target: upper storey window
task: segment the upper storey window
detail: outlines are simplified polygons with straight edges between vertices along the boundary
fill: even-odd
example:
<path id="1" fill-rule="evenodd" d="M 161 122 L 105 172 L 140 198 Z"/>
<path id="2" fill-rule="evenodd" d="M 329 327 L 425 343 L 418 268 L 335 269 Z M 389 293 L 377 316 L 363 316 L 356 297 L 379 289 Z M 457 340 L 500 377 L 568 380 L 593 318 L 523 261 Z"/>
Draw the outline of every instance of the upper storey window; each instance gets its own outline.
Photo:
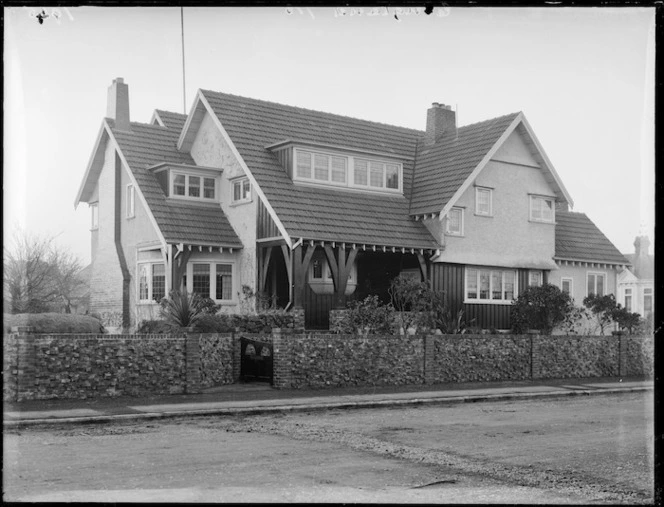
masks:
<path id="1" fill-rule="evenodd" d="M 309 150 L 295 149 L 294 180 L 318 184 L 370 190 L 388 192 L 402 192 L 402 165 L 398 163 L 348 155 L 348 156 Z"/>
<path id="2" fill-rule="evenodd" d="M 553 198 L 530 195 L 530 218 L 532 221 L 552 223 L 554 222 L 554 214 L 555 206 Z"/>
<path id="3" fill-rule="evenodd" d="M 217 189 L 218 183 L 217 178 L 171 171 L 171 190 L 170 195 L 177 198 L 203 200 L 215 200 L 217 196 Z"/>

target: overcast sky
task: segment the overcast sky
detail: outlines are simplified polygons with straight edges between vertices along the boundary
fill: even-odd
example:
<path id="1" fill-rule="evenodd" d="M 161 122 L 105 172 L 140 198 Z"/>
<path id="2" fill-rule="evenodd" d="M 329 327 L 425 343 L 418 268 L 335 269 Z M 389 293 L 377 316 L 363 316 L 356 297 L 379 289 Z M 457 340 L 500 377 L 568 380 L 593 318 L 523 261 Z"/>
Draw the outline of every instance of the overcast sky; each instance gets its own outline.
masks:
<path id="1" fill-rule="evenodd" d="M 436 101 L 457 107 L 460 126 L 517 111 L 523 111 L 574 201 L 574 210 L 585 212 L 623 253 L 633 252 L 633 240 L 641 230 L 654 237 L 654 8 L 514 8 L 448 8 L 426 13 L 386 11 L 353 13 L 328 7 L 315 9 L 255 8 L 184 8 L 187 113 L 199 87 L 424 130 L 427 108 Z M 41 25 L 32 10 L 24 8 L 5 8 L 4 101 L 4 239 L 17 226 L 38 234 L 57 235 L 57 242 L 90 262 L 89 210 L 85 202 L 74 211 L 74 200 L 87 167 L 106 108 L 107 89 L 113 78 L 123 77 L 129 88 L 132 121 L 148 122 L 155 108 L 183 112 L 180 8 L 48 8 Z"/>

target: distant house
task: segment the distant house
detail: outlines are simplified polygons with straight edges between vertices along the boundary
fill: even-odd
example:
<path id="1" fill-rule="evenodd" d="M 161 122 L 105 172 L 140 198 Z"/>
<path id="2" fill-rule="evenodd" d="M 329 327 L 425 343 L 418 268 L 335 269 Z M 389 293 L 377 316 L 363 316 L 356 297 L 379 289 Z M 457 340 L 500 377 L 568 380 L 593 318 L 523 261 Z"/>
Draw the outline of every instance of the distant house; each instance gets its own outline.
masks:
<path id="1" fill-rule="evenodd" d="M 435 289 L 444 290 L 453 311 L 460 309 L 480 327 L 509 329 L 511 301 L 527 286 L 552 281 L 580 298 L 588 289 L 599 292 L 616 291 L 616 273 L 628 262 L 584 215 L 568 212 L 573 202 L 522 112 L 459 127 L 454 110 L 435 102 L 427 112 L 426 130 L 416 130 L 200 89 L 187 116 L 156 109 L 150 124 L 130 122 L 128 86 L 118 77 L 109 88 L 108 117 L 104 119 L 75 203 L 87 202 L 92 210 L 92 281 L 91 310 L 129 326 L 156 314 L 156 303 L 173 288 L 210 296 L 228 313 L 241 309 L 246 292 L 270 295 L 280 307 L 303 312 L 307 328 L 327 328 L 330 309 L 344 307 L 347 301 L 375 294 L 387 301 L 390 280 L 401 274 L 429 281 Z"/>
<path id="2" fill-rule="evenodd" d="M 650 241 L 646 235 L 636 237 L 634 244 L 635 254 L 624 254 L 631 266 L 620 274 L 618 280 L 618 300 L 624 307 L 645 317 L 651 318 L 654 307 L 654 255 L 649 254 Z"/>

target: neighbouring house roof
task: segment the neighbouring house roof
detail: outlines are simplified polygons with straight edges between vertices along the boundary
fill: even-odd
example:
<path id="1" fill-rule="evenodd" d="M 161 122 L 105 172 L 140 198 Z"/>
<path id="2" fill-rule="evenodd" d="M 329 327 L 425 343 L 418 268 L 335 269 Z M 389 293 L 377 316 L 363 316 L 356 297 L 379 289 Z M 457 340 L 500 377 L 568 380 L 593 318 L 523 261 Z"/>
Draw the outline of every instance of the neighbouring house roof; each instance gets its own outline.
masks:
<path id="1" fill-rule="evenodd" d="M 130 132 L 115 130 L 113 120 L 107 119 L 114 137 L 165 239 L 169 243 L 182 243 L 198 245 L 222 246 L 241 248 L 242 244 L 219 205 L 202 203 L 179 202 L 167 198 L 156 178 L 147 168 L 163 162 L 196 165 L 188 153 L 179 152 L 176 146 L 181 128 L 168 128 L 154 125 L 132 122 Z M 174 117 L 176 113 L 168 113 Z M 162 120 L 166 123 L 166 119 L 162 116 Z"/>
<path id="2" fill-rule="evenodd" d="M 646 254 L 639 257 L 635 254 L 624 254 L 624 255 L 632 266 L 629 270 L 639 279 L 654 279 L 654 255 Z"/>
<path id="3" fill-rule="evenodd" d="M 416 140 L 424 132 L 374 122 L 210 91 L 200 91 L 221 123 L 288 233 L 291 237 L 327 241 L 412 248 L 437 248 L 437 244 L 424 225 L 409 218 L 409 197 Z M 292 182 L 275 154 L 265 148 L 286 139 L 295 139 L 312 143 L 342 146 L 363 151 L 378 152 L 403 157 L 404 196 L 383 195 L 297 185 Z"/>
<path id="4" fill-rule="evenodd" d="M 623 264 L 628 265 L 629 261 L 623 255 L 584 213 L 560 211 L 556 211 L 555 242 L 555 258 L 560 259 L 573 260 L 608 263 Z"/>
<path id="5" fill-rule="evenodd" d="M 186 114 L 177 113 L 163 110 L 156 109 L 155 112 L 167 128 L 177 130 L 179 134 L 183 127 L 187 118 Z"/>
<path id="6" fill-rule="evenodd" d="M 444 134 L 434 145 L 427 146 L 420 143 L 417 156 L 410 213 L 414 215 L 420 214 L 439 213 L 480 163 L 520 113 L 513 113 L 501 117 L 465 126 Z"/>

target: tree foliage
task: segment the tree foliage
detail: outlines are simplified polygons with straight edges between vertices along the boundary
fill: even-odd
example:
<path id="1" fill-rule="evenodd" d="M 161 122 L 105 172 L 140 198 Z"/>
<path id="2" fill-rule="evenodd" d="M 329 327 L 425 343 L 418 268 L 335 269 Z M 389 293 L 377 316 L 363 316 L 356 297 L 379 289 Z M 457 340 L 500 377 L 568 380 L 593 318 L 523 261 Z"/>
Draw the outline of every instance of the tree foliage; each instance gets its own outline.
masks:
<path id="1" fill-rule="evenodd" d="M 573 311 L 574 306 L 569 294 L 560 290 L 557 286 L 550 284 L 544 284 L 540 286 L 529 287 L 519 294 L 511 308 L 511 317 L 513 330 L 518 333 L 522 333 L 530 329 L 538 329 L 544 334 L 550 334 L 556 326 L 564 322 Z"/>
<path id="2" fill-rule="evenodd" d="M 41 313 L 56 309 L 70 314 L 74 304 L 86 299 L 88 295 L 87 281 L 81 276 L 82 266 L 81 261 L 69 251 L 55 245 L 54 237 L 32 235 L 19 231 L 14 236 L 13 247 L 4 249 L 3 269 L 4 267 L 3 281 L 6 303 L 11 313 Z"/>
<path id="3" fill-rule="evenodd" d="M 627 330 L 631 335 L 643 327 L 643 320 L 639 313 L 631 312 L 619 304 L 612 312 L 612 320 L 618 324 L 620 330 Z"/>
<path id="4" fill-rule="evenodd" d="M 180 328 L 191 327 L 195 325 L 203 316 L 209 315 L 213 315 L 219 310 L 220 305 L 215 304 L 211 298 L 204 298 L 195 293 L 185 293 L 177 291 L 171 291 L 168 298 L 163 298 L 160 303 L 160 312 L 163 319 L 169 324 Z"/>
<path id="5" fill-rule="evenodd" d="M 444 293 L 433 290 L 427 282 L 422 282 L 409 278 L 399 276 L 392 280 L 388 291 L 391 297 L 392 306 L 396 313 L 394 318 L 404 334 L 410 327 L 426 328 L 430 329 L 436 327 L 437 317 L 445 305 Z"/>
<path id="6" fill-rule="evenodd" d="M 614 320 L 614 313 L 619 307 L 613 294 L 603 295 L 603 296 L 592 294 L 584 298 L 583 303 L 595 317 L 600 330 L 600 334 L 604 336 L 604 331 Z"/>

